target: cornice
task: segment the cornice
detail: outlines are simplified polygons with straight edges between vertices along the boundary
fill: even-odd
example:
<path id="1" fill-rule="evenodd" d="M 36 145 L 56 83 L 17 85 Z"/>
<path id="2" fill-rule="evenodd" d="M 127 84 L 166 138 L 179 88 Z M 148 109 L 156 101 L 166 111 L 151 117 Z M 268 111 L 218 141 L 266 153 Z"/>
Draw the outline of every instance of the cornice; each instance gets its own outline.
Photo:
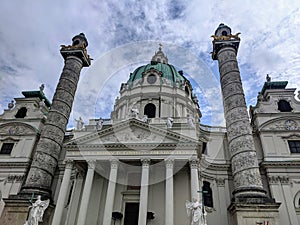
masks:
<path id="1" fill-rule="evenodd" d="M 300 161 L 265 161 L 260 164 L 261 166 L 266 168 L 269 167 L 295 167 L 300 168 Z"/>

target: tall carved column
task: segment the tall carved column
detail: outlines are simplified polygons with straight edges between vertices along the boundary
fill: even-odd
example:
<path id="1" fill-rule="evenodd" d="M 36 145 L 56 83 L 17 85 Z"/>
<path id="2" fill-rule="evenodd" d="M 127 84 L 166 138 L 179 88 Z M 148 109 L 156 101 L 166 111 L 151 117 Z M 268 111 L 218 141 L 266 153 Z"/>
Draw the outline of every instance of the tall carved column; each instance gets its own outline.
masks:
<path id="1" fill-rule="evenodd" d="M 88 43 L 83 33 L 81 33 L 72 39 L 73 43 L 72 46 L 62 46 L 60 51 L 65 60 L 65 64 L 58 84 L 54 95 L 50 111 L 47 116 L 47 120 L 41 132 L 41 136 L 36 148 L 34 156 L 25 184 L 22 189 L 22 193 L 34 193 L 49 197 L 51 196 L 51 186 L 55 170 L 56 170 L 58 157 L 61 149 L 66 128 L 72 107 L 74 96 L 76 91 L 81 69 L 90 65 L 90 59 L 86 49 Z"/>
<path id="2" fill-rule="evenodd" d="M 230 27 L 220 24 L 215 33 L 213 43 L 213 48 L 212 59 L 218 60 L 219 66 L 221 86 L 223 98 L 224 109 L 229 147 L 231 158 L 231 165 L 234 184 L 233 200 L 229 208 L 232 224 L 238 225 L 253 224 L 264 219 L 268 214 L 270 224 L 278 224 L 278 208 L 280 204 L 275 203 L 273 199 L 268 198 L 262 184 L 262 179 L 259 170 L 258 160 L 256 154 L 252 132 L 247 111 L 243 89 L 240 74 L 236 57 L 240 40 L 237 34 L 232 36 Z M 250 220 L 249 218 L 250 213 L 252 216 Z"/>
<path id="3" fill-rule="evenodd" d="M 229 144 L 229 150 L 231 154 L 231 160 L 234 183 L 234 191 L 233 193 L 236 200 L 246 198 L 259 197 L 265 197 L 266 192 L 263 188 L 253 139 L 252 134 L 252 130 L 249 121 L 241 79 L 236 57 L 240 40 L 239 35 L 232 35 L 229 27 L 221 23 L 214 35 L 213 46 L 213 59 L 218 60 L 219 66 L 221 84 L 228 140 Z"/>

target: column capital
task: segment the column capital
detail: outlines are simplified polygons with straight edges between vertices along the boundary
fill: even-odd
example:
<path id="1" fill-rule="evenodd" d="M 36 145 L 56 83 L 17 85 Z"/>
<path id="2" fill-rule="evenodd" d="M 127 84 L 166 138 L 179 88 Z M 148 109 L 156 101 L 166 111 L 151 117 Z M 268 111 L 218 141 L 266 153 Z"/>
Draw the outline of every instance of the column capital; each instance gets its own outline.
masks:
<path id="1" fill-rule="evenodd" d="M 111 170 L 112 169 L 117 169 L 119 164 L 119 160 L 115 159 L 110 159 Z"/>
<path id="2" fill-rule="evenodd" d="M 87 160 L 88 168 L 89 169 L 95 169 L 96 164 L 96 160 Z"/>
<path id="3" fill-rule="evenodd" d="M 151 159 L 149 158 L 141 158 L 142 166 L 143 167 L 149 167 Z"/>
<path id="4" fill-rule="evenodd" d="M 195 157 L 189 159 L 190 168 L 193 169 L 198 169 L 199 161 L 199 159 Z"/>
<path id="5" fill-rule="evenodd" d="M 174 158 L 168 158 L 164 160 L 165 162 L 166 168 L 169 169 L 173 169 L 174 163 L 175 162 Z"/>
<path id="6" fill-rule="evenodd" d="M 65 169 L 72 169 L 74 164 L 74 161 L 70 159 L 65 159 L 67 160 L 64 160 L 65 165 Z"/>

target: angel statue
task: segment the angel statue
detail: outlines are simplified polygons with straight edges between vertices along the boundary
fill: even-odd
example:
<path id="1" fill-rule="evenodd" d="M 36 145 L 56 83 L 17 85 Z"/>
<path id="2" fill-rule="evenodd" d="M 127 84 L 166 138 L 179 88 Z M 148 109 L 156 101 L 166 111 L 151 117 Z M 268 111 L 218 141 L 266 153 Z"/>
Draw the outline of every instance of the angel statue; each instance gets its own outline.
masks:
<path id="1" fill-rule="evenodd" d="M 44 212 L 49 205 L 49 199 L 44 201 L 41 200 L 41 196 L 39 195 L 38 194 L 37 199 L 33 204 L 32 202 L 32 206 L 29 207 L 30 211 L 29 214 L 28 219 L 25 224 L 26 225 L 38 225 L 39 222 L 42 222 L 42 220 Z"/>
<path id="2" fill-rule="evenodd" d="M 203 207 L 201 203 L 195 199 L 193 199 L 193 202 L 186 201 L 186 207 L 188 216 L 190 216 L 192 213 L 192 220 L 191 225 L 207 225 L 206 214 L 207 216 L 207 214 L 204 207 Z"/>

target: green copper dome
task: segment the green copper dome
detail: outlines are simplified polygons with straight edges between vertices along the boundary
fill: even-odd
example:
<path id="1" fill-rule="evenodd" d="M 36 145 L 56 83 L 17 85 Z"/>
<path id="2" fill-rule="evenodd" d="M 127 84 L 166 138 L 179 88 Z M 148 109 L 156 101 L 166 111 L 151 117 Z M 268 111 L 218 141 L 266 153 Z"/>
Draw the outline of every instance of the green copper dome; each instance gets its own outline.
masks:
<path id="1" fill-rule="evenodd" d="M 162 73 L 162 77 L 169 80 L 173 82 L 177 82 L 184 81 L 187 79 L 177 71 L 173 65 L 161 63 L 153 62 L 150 64 L 144 65 L 140 67 L 137 68 L 134 72 L 130 74 L 130 79 L 129 77 L 128 83 L 131 83 L 135 81 L 136 80 L 141 79 L 143 75 L 142 74 L 147 71 L 151 69 L 154 69 L 161 72 Z"/>
<path id="2" fill-rule="evenodd" d="M 170 81 L 173 83 L 185 81 L 187 80 L 183 75 L 182 71 L 177 71 L 173 65 L 168 64 L 168 59 L 167 57 L 162 50 L 162 46 L 163 45 L 159 44 L 159 48 L 157 52 L 155 52 L 155 53 L 151 60 L 151 63 L 137 68 L 134 72 L 130 74 L 130 77 L 127 83 L 130 84 L 137 80 L 142 79 L 143 75 L 143 73 L 148 71 L 149 70 L 153 69 L 158 71 L 162 73 L 161 77 L 166 79 Z"/>

